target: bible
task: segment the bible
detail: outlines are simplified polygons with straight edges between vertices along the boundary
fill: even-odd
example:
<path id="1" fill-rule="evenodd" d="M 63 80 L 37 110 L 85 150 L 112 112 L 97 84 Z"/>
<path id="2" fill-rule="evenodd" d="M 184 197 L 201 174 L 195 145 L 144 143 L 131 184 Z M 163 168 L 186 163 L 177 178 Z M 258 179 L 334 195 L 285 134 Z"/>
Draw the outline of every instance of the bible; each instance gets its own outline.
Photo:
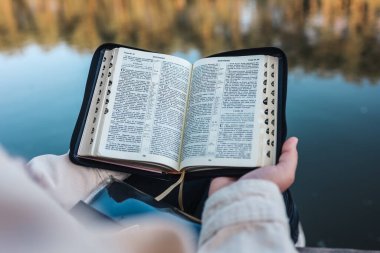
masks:
<path id="1" fill-rule="evenodd" d="M 287 63 L 285 54 L 279 49 L 273 47 L 237 50 L 217 54 L 196 61 L 192 64 L 186 60 L 176 56 L 150 52 L 115 44 L 103 44 L 95 51 L 92 60 L 81 110 L 75 127 L 70 146 L 70 158 L 75 163 L 86 166 L 154 176 L 168 176 L 184 173 L 195 176 L 238 176 L 255 168 L 276 163 L 286 135 L 285 108 L 287 79 Z"/>

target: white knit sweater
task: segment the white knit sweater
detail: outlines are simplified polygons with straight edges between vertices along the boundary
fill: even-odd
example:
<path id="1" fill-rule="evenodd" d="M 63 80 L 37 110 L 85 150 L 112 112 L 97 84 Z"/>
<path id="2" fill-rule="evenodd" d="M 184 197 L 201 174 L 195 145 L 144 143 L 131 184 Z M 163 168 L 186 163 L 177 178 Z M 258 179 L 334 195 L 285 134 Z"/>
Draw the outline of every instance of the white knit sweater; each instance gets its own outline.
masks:
<path id="1" fill-rule="evenodd" d="M 258 180 L 241 180 L 216 192 L 207 200 L 202 219 L 203 223 L 199 242 L 195 243 L 189 231 L 178 225 L 156 220 L 142 220 L 135 222 L 141 226 L 119 231 L 89 231 L 78 223 L 64 210 L 71 208 L 75 203 L 84 198 L 98 185 L 105 179 L 111 176 L 121 179 L 126 178 L 126 174 L 82 167 L 72 164 L 66 155 L 59 156 L 47 155 L 34 158 L 27 166 L 10 158 L 0 151 L 0 220 L 0 228 L 4 225 L 17 231 L 14 235 L 0 232 L 0 248 L 6 249 L 10 252 L 107 252 L 113 253 L 120 252 L 150 253 L 213 252 L 225 253 L 238 252 L 297 252 L 289 236 L 289 228 L 282 196 L 277 186 L 268 181 Z M 25 242 L 19 239 L 26 237 Z M 29 227 L 31 222 L 33 230 Z"/>

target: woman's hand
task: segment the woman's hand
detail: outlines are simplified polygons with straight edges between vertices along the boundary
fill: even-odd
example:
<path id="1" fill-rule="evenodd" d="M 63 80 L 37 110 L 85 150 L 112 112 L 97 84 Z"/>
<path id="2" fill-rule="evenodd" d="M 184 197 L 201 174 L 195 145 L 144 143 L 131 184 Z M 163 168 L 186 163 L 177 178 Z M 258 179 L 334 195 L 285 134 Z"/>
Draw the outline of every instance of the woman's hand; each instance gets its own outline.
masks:
<path id="1" fill-rule="evenodd" d="M 297 166 L 298 158 L 297 147 L 298 139 L 295 137 L 291 137 L 283 143 L 282 152 L 278 164 L 273 166 L 265 166 L 258 169 L 252 171 L 244 175 L 238 180 L 257 179 L 267 180 L 272 182 L 276 184 L 282 192 L 289 188 L 293 183 L 295 179 L 295 174 Z M 209 195 L 213 194 L 213 193 L 222 188 L 231 184 L 237 180 L 236 178 L 222 177 L 212 179 L 209 191 Z"/>

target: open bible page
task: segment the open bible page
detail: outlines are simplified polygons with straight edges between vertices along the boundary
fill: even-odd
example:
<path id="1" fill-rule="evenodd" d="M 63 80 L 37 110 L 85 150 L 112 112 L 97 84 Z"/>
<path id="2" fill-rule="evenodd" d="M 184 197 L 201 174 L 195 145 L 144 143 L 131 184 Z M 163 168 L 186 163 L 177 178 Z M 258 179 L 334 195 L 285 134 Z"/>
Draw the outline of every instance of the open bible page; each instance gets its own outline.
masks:
<path id="1" fill-rule="evenodd" d="M 179 160 L 181 141 L 183 130 L 189 84 L 192 66 L 189 62 L 174 56 L 139 51 L 120 47 L 113 77 L 108 104 L 108 111 L 105 116 L 103 130 L 101 136 L 97 155 L 117 159 L 160 163 L 176 170 L 179 170 Z"/>
<path id="2" fill-rule="evenodd" d="M 263 120 L 261 112 L 262 88 L 263 72 L 266 56 L 257 56 L 225 57 L 208 58 L 197 61 L 193 67 L 192 79 L 186 124 L 182 151 L 181 168 L 196 166 L 216 166 L 221 167 L 228 166 L 251 167 L 260 165 L 261 159 L 259 133 L 259 129 Z"/>

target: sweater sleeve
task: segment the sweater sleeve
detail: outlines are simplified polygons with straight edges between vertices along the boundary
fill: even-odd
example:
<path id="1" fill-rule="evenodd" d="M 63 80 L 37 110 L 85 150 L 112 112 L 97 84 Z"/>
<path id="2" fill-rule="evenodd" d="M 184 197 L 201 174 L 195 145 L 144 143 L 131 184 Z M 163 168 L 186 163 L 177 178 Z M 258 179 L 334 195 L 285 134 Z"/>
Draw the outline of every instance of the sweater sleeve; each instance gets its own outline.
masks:
<path id="1" fill-rule="evenodd" d="M 73 164 L 70 160 L 67 154 L 58 156 L 56 155 L 44 155 L 33 158 L 27 165 L 27 170 L 36 183 L 38 183 L 52 197 L 62 205 L 65 209 L 69 209 L 75 205 L 79 200 L 83 200 L 85 198 L 99 185 L 106 179 L 111 176 L 121 180 L 127 177 L 129 174 L 123 173 L 115 172 L 93 168 L 89 168 Z"/>
<path id="2" fill-rule="evenodd" d="M 241 180 L 216 192 L 210 197 L 206 203 L 202 218 L 203 224 L 199 244 L 199 253 L 210 252 L 224 253 L 237 252 L 296 252 L 295 248 L 290 237 L 289 228 L 284 203 L 280 191 L 276 185 L 268 181 L 253 179 Z"/>

